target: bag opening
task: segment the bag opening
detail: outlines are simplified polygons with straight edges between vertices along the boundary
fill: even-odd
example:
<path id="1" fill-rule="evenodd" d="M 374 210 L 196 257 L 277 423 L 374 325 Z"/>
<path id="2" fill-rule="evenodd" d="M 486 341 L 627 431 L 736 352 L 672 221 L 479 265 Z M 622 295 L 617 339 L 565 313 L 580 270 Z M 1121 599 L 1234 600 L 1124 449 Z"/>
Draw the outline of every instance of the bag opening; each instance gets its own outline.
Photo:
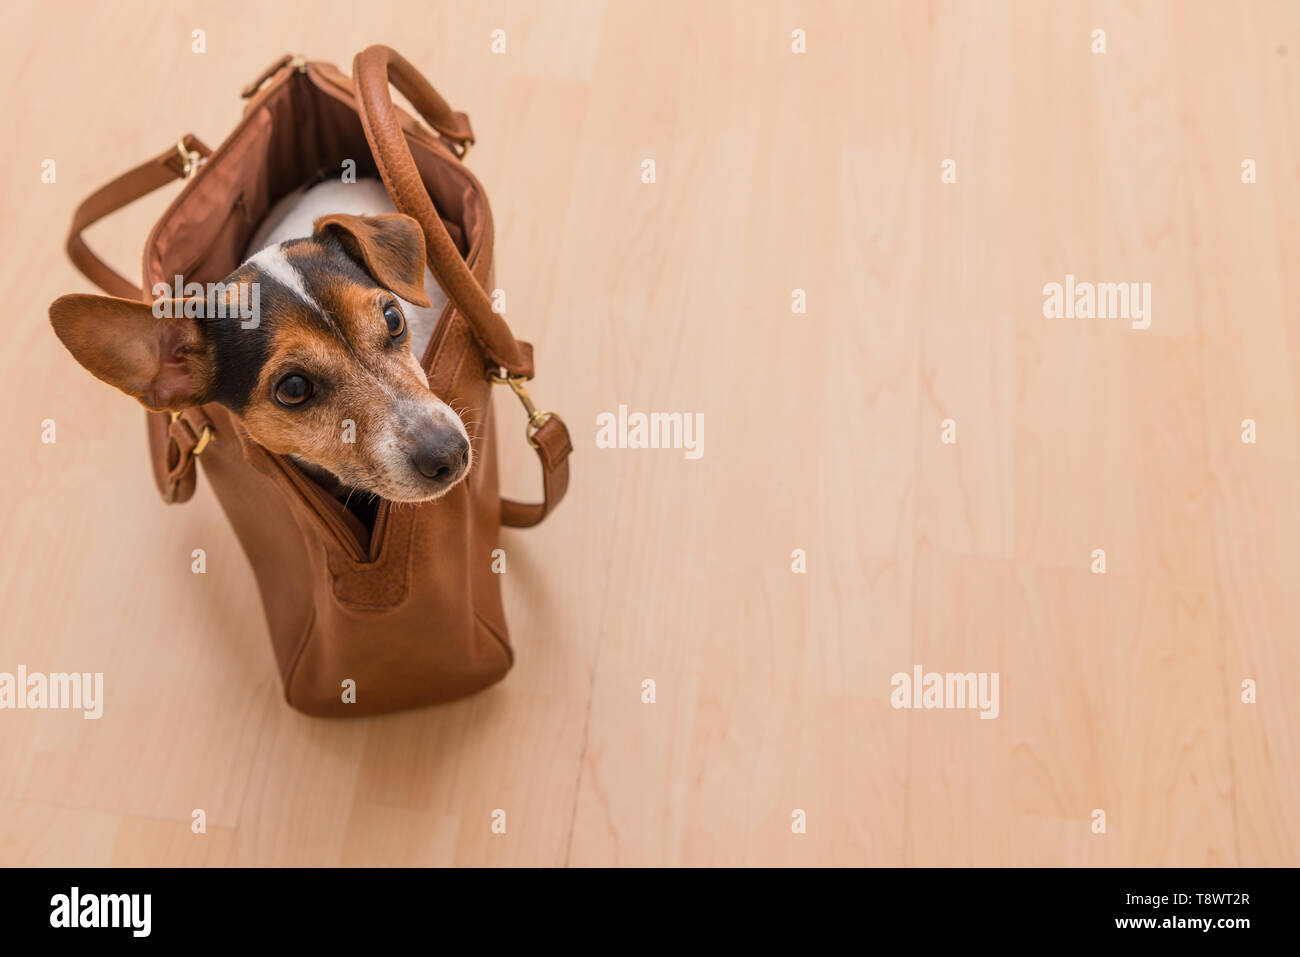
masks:
<path id="1" fill-rule="evenodd" d="M 344 161 L 352 161 L 356 178 L 379 177 L 346 77 L 324 64 L 313 64 L 306 73 L 296 71 L 250 104 L 250 108 L 229 138 L 207 161 L 154 228 L 143 251 L 146 288 L 181 277 L 185 283 L 219 282 L 242 263 L 246 246 L 270 209 L 284 196 L 306 184 L 344 175 Z M 462 257 L 470 258 L 482 239 L 485 200 L 456 162 L 429 141 L 432 136 L 405 114 L 401 117 L 422 180 Z M 334 511 L 355 538 L 360 552 L 368 553 L 387 504 L 370 495 L 354 495 L 343 504 L 328 494 L 317 496 L 320 507 Z M 423 360 L 429 360 L 452 311 L 450 302 L 440 317 Z M 316 484 L 285 456 L 280 462 L 310 484 Z"/>

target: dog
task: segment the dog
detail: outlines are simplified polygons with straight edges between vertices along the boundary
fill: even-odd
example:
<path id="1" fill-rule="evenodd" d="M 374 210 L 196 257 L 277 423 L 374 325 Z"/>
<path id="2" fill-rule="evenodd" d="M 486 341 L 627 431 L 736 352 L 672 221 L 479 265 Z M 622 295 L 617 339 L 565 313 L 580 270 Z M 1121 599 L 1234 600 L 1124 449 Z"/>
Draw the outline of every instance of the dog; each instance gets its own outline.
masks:
<path id="1" fill-rule="evenodd" d="M 260 446 L 289 457 L 342 500 L 357 490 L 397 502 L 427 501 L 441 496 L 466 477 L 473 463 L 470 439 L 462 418 L 431 391 L 420 361 L 447 298 L 426 265 L 424 233 L 412 218 L 397 213 L 381 181 L 363 178 L 354 183 L 328 181 L 295 191 L 273 206 L 248 245 L 244 261 L 202 300 L 147 303 L 95 295 L 63 295 L 50 306 L 49 318 L 57 336 L 82 367 L 156 411 L 175 411 L 210 402 L 221 404 Z M 238 303 L 256 303 L 254 322 L 241 321 Z"/>

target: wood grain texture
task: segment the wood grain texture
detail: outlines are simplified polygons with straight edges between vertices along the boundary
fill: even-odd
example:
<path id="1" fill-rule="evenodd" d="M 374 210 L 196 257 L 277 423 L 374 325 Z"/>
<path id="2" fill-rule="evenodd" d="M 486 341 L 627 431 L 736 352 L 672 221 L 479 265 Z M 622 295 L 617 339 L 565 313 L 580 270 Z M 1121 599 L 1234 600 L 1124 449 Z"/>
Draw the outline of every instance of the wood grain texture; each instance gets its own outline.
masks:
<path id="1" fill-rule="evenodd" d="M 222 16 L 195 3 L 42 4 L 10 3 L 1 59 L 7 139 L 0 157 L 0 269 L 8 305 L 0 437 L 10 485 L 0 504 L 0 670 L 105 672 L 105 715 L 0 710 L 0 864 L 331 865 L 1300 865 L 1300 326 L 1292 283 L 1300 256 L 1300 7 L 1290 3 L 736 2 L 373 3 L 232 3 Z M 61 254 L 64 228 L 83 195 L 189 130 L 216 146 L 237 118 L 239 88 L 284 51 L 340 64 L 374 41 L 399 48 L 476 127 L 471 165 L 491 195 L 497 228 L 497 275 L 515 332 L 537 347 L 536 399 L 566 415 L 576 447 L 569 500 L 538 530 L 506 532 L 505 600 L 519 659 L 505 683 L 455 705 L 358 722 L 314 721 L 283 705 L 252 574 L 206 483 L 185 507 L 163 507 L 150 483 L 141 410 L 81 371 L 50 333 L 44 309 L 59 294 L 88 289 Z M 706 454 L 596 448 L 596 415 L 618 409 L 704 413 Z M 1043 286 L 1069 275 L 1091 282 L 1151 282 L 1152 324 L 1043 317 Z M 1000 674 L 1000 715 L 890 707 L 891 675 L 926 670 Z M 126 274 L 174 186 L 91 229 L 88 242 Z M 516 403 L 498 396 L 505 491 L 532 498 L 538 485 Z M 206 549 L 207 574 L 190 573 L 192 549 Z M 806 30 L 808 53 L 791 53 L 791 30 Z M 1092 29 L 1106 29 L 1107 53 L 1090 52 Z M 207 53 L 190 52 L 193 29 L 207 30 Z M 792 289 L 807 291 L 807 313 L 791 313 Z M 1241 702 L 1242 680 L 1258 682 L 1258 703 Z M 791 573 L 792 550 L 806 550 L 807 574 Z M 507 811 L 507 834 L 491 833 L 493 810 Z M 1257 162 L 1258 183 L 1240 181 L 1244 158 Z M 506 31 L 506 54 L 491 53 L 491 30 Z M 39 441 L 45 418 L 57 421 L 57 443 Z M 207 834 L 190 833 L 195 808 L 206 811 Z M 807 834 L 791 833 L 793 810 L 807 812 Z M 1093 809 L 1107 812 L 1107 833 L 1091 833 Z M 44 159 L 57 160 L 57 182 L 40 182 Z M 940 442 L 942 420 L 955 420 L 957 443 Z M 1245 418 L 1257 421 L 1258 443 L 1241 442 Z M 657 183 L 640 182 L 645 158 L 656 160 Z"/>

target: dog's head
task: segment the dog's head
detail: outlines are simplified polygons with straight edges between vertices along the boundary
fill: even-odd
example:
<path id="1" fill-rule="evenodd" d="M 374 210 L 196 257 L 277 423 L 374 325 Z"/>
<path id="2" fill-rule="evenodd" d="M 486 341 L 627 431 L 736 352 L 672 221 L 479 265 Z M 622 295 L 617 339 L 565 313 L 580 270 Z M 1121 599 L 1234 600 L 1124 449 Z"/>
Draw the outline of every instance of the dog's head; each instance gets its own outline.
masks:
<path id="1" fill-rule="evenodd" d="M 312 237 L 283 243 L 259 252 L 202 298 L 157 300 L 153 305 L 108 297 L 75 294 L 59 298 L 50 307 L 50 320 L 61 341 L 87 370 L 154 410 L 175 410 L 215 401 L 235 415 L 254 440 L 271 451 L 300 457 L 333 473 L 341 482 L 401 502 L 436 498 L 461 480 L 470 469 L 470 442 L 461 418 L 429 390 L 427 377 L 411 349 L 402 300 L 426 307 L 424 241 L 419 225 L 406 216 L 390 214 L 379 216 L 330 215 L 317 219 Z"/>

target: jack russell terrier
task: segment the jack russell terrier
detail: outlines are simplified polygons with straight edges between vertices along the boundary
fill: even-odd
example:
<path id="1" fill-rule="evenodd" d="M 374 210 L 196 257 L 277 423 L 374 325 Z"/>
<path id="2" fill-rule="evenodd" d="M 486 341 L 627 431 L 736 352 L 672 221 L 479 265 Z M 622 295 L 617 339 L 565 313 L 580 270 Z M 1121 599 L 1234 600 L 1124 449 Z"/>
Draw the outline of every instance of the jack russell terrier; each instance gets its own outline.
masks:
<path id="1" fill-rule="evenodd" d="M 63 295 L 48 310 L 55 332 L 77 361 L 95 376 L 134 397 L 149 409 L 175 411 L 213 401 L 226 408 L 257 443 L 273 452 L 287 455 L 342 499 L 358 489 L 394 501 L 414 502 L 437 498 L 465 477 L 471 466 L 470 440 L 460 416 L 431 392 L 420 360 L 447 298 L 425 264 L 425 239 L 415 220 L 397 213 L 381 181 L 365 179 L 348 184 L 332 180 L 293 192 L 273 207 L 247 248 L 245 261 L 222 282 L 200 309 L 158 309 L 148 303 L 94 295 Z M 254 323 L 239 322 L 237 311 L 218 307 L 251 300 L 259 311 Z M 355 441 L 344 441 L 346 419 L 355 423 Z"/>

